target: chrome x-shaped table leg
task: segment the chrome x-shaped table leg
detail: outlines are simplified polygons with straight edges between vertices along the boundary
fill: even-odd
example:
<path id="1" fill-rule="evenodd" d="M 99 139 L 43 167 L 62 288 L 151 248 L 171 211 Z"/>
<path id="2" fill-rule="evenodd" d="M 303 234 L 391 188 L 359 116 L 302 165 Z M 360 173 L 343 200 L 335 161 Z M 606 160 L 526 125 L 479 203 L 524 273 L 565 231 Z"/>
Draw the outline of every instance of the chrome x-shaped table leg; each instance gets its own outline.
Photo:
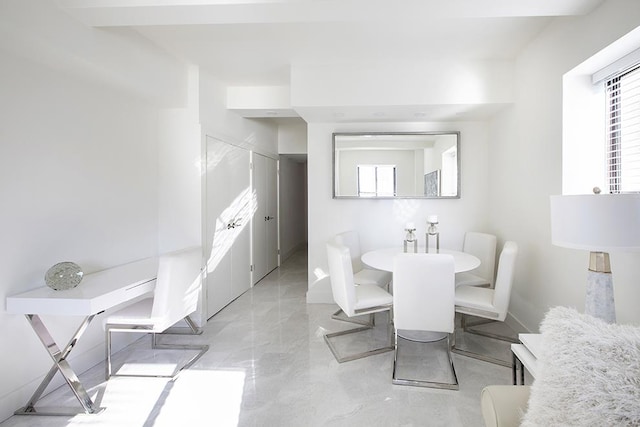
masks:
<path id="1" fill-rule="evenodd" d="M 75 415 L 80 413 L 95 414 L 103 411 L 105 408 L 96 408 L 94 403 L 91 399 L 67 361 L 68 356 L 77 343 L 80 337 L 86 330 L 89 324 L 96 315 L 91 315 L 86 317 L 65 348 L 60 350 L 39 316 L 34 314 L 27 314 L 26 317 L 52 359 L 54 363 L 50 370 L 25 406 L 15 411 L 15 415 Z M 57 407 L 35 408 L 36 404 L 55 375 L 59 371 L 82 406 L 82 410 L 65 407 Z"/>

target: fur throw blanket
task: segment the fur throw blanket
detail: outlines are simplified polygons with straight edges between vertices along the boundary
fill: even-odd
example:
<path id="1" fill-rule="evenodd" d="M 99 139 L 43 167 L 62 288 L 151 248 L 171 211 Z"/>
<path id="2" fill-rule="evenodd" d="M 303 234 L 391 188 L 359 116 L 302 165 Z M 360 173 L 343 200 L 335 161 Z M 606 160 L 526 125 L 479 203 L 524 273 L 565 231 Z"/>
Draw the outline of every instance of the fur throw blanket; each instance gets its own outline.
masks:
<path id="1" fill-rule="evenodd" d="M 627 325 L 611 324 L 565 307 L 555 307 L 550 310 L 541 324 L 542 344 L 538 361 L 538 374 L 532 385 L 528 408 L 524 416 L 522 426 L 528 427 L 551 426 L 578 426 L 582 427 L 623 426 L 640 426 L 640 327 Z"/>

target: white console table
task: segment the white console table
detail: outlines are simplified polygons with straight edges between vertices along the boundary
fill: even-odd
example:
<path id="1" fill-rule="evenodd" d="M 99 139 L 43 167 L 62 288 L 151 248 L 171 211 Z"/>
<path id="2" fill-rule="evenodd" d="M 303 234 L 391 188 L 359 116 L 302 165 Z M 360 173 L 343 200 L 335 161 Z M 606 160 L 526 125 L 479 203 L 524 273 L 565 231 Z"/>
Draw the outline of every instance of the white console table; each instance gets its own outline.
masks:
<path id="1" fill-rule="evenodd" d="M 520 371 L 520 384 L 524 385 L 524 369 L 526 368 L 532 377 L 535 378 L 537 374 L 537 361 L 538 355 L 541 345 L 541 334 L 519 334 L 520 344 L 512 344 L 511 349 L 513 356 L 512 378 L 514 385 L 518 384 L 517 372 Z"/>
<path id="2" fill-rule="evenodd" d="M 95 414 L 101 412 L 104 408 L 96 407 L 67 361 L 69 355 L 95 316 L 111 308 L 153 291 L 157 272 L 158 262 L 157 258 L 149 258 L 84 276 L 83 280 L 76 288 L 57 291 L 45 286 L 12 296 L 6 297 L 7 313 L 24 314 L 53 361 L 53 365 L 33 395 L 25 406 L 14 412 L 19 415 L 74 415 L 80 413 Z M 58 407 L 36 408 L 36 404 L 57 372 L 60 372 L 81 405 L 83 410 L 66 407 Z M 40 315 L 85 316 L 78 329 L 64 348 L 60 349 L 43 323 Z"/>

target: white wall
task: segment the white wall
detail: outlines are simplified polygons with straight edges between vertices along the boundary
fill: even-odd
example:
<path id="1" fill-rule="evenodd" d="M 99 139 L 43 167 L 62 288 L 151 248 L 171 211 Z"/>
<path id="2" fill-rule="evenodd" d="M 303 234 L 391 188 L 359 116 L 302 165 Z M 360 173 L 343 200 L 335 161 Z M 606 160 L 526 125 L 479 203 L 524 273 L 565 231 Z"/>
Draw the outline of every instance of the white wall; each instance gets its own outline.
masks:
<path id="1" fill-rule="evenodd" d="M 546 310 L 551 306 L 564 305 L 583 310 L 588 252 L 553 247 L 550 242 L 549 195 L 562 193 L 562 147 L 563 75 L 594 54 L 640 24 L 640 3 L 633 0 L 609 0 L 591 14 L 584 17 L 557 20 L 544 30 L 517 59 L 515 74 L 515 102 L 513 107 L 498 115 L 492 120 L 489 133 L 490 147 L 489 164 L 491 188 L 489 203 L 490 208 L 491 228 L 502 240 L 515 240 L 520 247 L 515 286 L 511 301 L 510 312 L 531 330 L 536 330 Z M 611 254 L 618 322 L 639 324 L 640 318 L 637 303 L 640 299 L 640 288 L 637 284 L 640 268 L 636 254 Z"/>
<path id="2" fill-rule="evenodd" d="M 327 265 L 325 243 L 333 235 L 346 230 L 355 230 L 359 232 L 363 251 L 388 246 L 401 245 L 404 237 L 404 225 L 410 221 L 416 222 L 418 239 L 424 243 L 427 215 L 437 214 L 440 220 L 441 246 L 461 249 L 464 232 L 468 230 L 488 230 L 489 171 L 487 125 L 481 122 L 442 123 L 312 123 L 308 124 L 308 147 L 309 237 L 309 289 L 306 300 L 311 303 L 329 303 L 333 302 L 327 274 Z M 351 199 L 332 199 L 332 132 L 450 131 L 457 130 L 461 131 L 460 146 L 462 190 L 460 199 L 441 200 L 425 199 L 371 200 Z"/>
<path id="3" fill-rule="evenodd" d="M 270 121 L 259 119 L 250 119 L 244 118 L 226 108 L 227 87 L 210 74 L 200 73 L 198 81 L 199 105 L 199 116 L 203 134 L 207 134 L 218 139 L 225 141 L 276 159 L 278 158 L 278 126 Z"/>
<path id="4" fill-rule="evenodd" d="M 86 68 L 75 68 L 67 62 L 65 46 L 57 45 L 58 38 L 83 36 L 86 44 L 95 43 L 94 33 L 80 30 L 74 22 L 61 15 L 46 2 L 42 3 L 35 15 L 36 23 L 22 23 L 22 12 L 33 4 L 15 2 L 11 10 L 4 9 L 0 17 L 3 30 L 11 33 L 15 42 L 22 50 L 0 48 L 0 111 L 3 123 L 0 135 L 0 194 L 4 206 L 0 213 L 0 298 L 3 302 L 0 312 L 0 340 L 5 351 L 0 352 L 3 379 L 0 385 L 0 421 L 26 402 L 51 364 L 49 357 L 24 317 L 4 312 L 4 297 L 43 285 L 44 272 L 55 263 L 68 260 L 78 263 L 88 273 L 157 254 L 158 241 L 158 152 L 157 148 L 159 104 L 169 99 L 151 99 L 144 93 L 132 92 L 119 81 L 84 73 L 90 68 L 105 69 L 128 61 L 121 57 L 88 58 L 87 63 L 101 59 Z M 104 337 L 100 317 L 90 327 L 70 357 L 72 366 L 80 372 L 104 359 Z M 81 319 L 47 316 L 44 320 L 60 344 L 64 346 Z M 122 46 L 100 33 L 100 43 L 91 47 L 95 56 L 100 49 L 110 50 Z M 166 80 L 163 85 L 169 91 L 183 83 Z M 40 51 L 46 48 L 59 55 L 43 58 Z M 16 23 L 25 25 L 14 32 L 8 26 Z M 46 26 L 38 27 L 40 18 L 49 21 Z M 137 77 L 133 73 L 128 76 L 134 85 Z M 151 61 L 147 65 L 152 68 L 158 63 Z M 56 36 L 47 35 L 55 28 Z"/>
<path id="5" fill-rule="evenodd" d="M 159 170 L 158 185 L 159 220 L 159 253 L 165 253 L 189 247 L 199 246 L 201 242 L 201 214 L 202 210 L 201 195 L 201 154 L 200 137 L 201 129 L 195 116 L 187 109 L 167 109 L 160 112 L 159 118 L 158 159 Z"/>
<path id="6" fill-rule="evenodd" d="M 281 154 L 307 154 L 307 123 L 301 120 L 291 121 L 285 124 L 280 124 L 278 128 L 278 152 Z"/>

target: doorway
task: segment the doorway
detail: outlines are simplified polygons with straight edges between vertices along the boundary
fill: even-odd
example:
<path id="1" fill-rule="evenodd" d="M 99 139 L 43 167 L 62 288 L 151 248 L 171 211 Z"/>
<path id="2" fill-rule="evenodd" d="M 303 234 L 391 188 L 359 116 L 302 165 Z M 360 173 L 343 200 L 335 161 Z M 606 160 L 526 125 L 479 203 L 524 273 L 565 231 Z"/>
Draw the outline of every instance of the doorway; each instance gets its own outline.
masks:
<path id="1" fill-rule="evenodd" d="M 307 154 L 281 154 L 279 165 L 279 193 L 278 197 L 280 222 L 280 262 L 284 263 L 286 259 L 299 250 L 306 250 L 307 246 L 308 225 L 307 196 Z"/>

